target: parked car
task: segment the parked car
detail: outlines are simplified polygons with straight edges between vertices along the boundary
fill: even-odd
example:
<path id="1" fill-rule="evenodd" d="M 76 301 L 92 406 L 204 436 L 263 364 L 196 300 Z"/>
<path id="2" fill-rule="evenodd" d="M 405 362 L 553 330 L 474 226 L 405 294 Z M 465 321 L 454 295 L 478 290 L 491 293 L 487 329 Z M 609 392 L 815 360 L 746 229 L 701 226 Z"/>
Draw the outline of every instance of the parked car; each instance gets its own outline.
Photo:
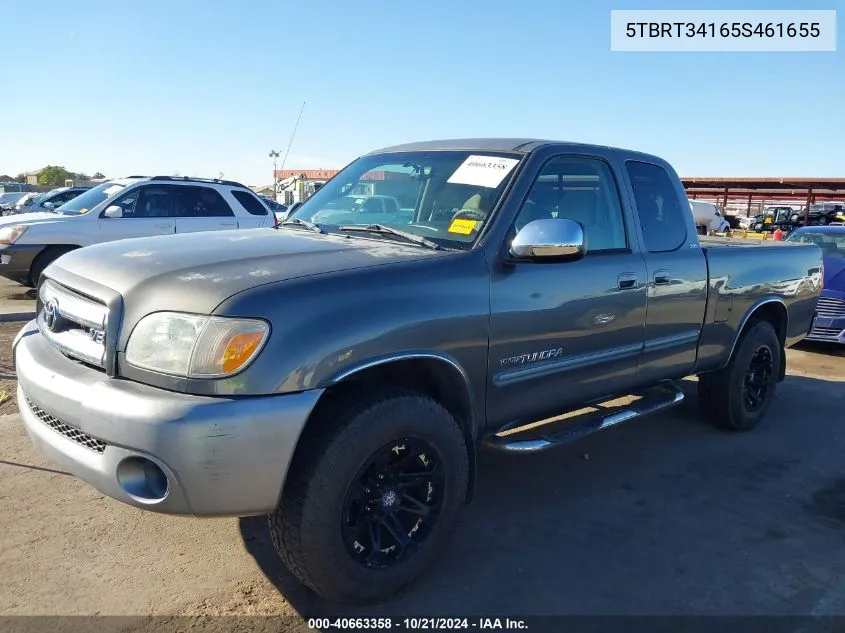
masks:
<path id="1" fill-rule="evenodd" d="M 751 227 L 757 223 L 762 221 L 766 214 L 759 214 L 752 216 L 746 216 L 740 217 L 739 222 L 740 228 L 746 230 L 751 230 Z"/>
<path id="2" fill-rule="evenodd" d="M 5 192 L 0 194 L 0 212 L 5 215 L 9 212 L 13 211 L 15 207 L 23 197 L 24 198 L 30 194 L 27 192 Z"/>
<path id="3" fill-rule="evenodd" d="M 681 403 L 685 395 L 676 380 L 698 374 L 699 403 L 709 423 L 728 431 L 748 431 L 765 416 L 785 375 L 785 348 L 805 338 L 821 288 L 821 252 L 818 246 L 698 237 L 681 181 L 670 165 L 656 156 L 599 146 L 534 140 L 476 139 L 416 143 L 379 150 L 356 159 L 299 207 L 278 229 L 153 237 L 98 244 L 65 254 L 44 270 L 35 319 L 13 341 L 21 418 L 32 440 L 60 469 L 133 506 L 158 512 L 205 516 L 268 514 L 273 544 L 298 580 L 330 600 L 352 602 L 384 598 L 416 579 L 444 547 L 461 506 L 470 500 L 475 483 L 477 445 L 523 454 L 541 451 Z M 380 223 L 322 212 L 348 206 L 348 192 L 364 185 L 413 202 L 410 224 L 397 211 L 380 213 Z M 627 393 L 641 397 L 585 412 L 584 404 L 607 402 Z M 563 412 L 573 412 L 565 421 L 535 425 Z"/>
<path id="4" fill-rule="evenodd" d="M 56 208 L 32 213 L 25 213 L 0 221 L 0 276 L 28 285 L 36 285 L 43 270 L 58 257 L 80 247 L 115 240 L 153 235 L 272 226 L 275 222 L 269 210 L 251 190 L 237 182 L 162 176 L 150 177 L 133 177 L 108 181 L 90 189 Z"/>
<path id="5" fill-rule="evenodd" d="M 260 196 L 260 198 L 268 207 L 273 213 L 277 224 L 282 222 L 287 218 L 289 211 L 288 207 L 264 196 Z"/>
<path id="6" fill-rule="evenodd" d="M 727 231 L 730 227 L 728 221 L 724 218 L 716 205 L 711 203 L 694 200 L 689 200 L 690 205 L 698 232 L 700 234 L 706 234 L 711 231 L 720 233 Z"/>
<path id="7" fill-rule="evenodd" d="M 808 339 L 845 344 L 845 226 L 839 225 L 802 227 L 792 232 L 785 241 L 795 243 L 812 243 L 820 247 L 823 255 L 824 271 L 823 290 L 817 304 L 816 312 Z"/>
<path id="8" fill-rule="evenodd" d="M 72 187 L 60 187 L 34 196 L 14 206 L 15 212 L 34 212 L 39 211 L 52 210 L 71 200 L 92 187 L 85 186 L 76 186 Z"/>
<path id="9" fill-rule="evenodd" d="M 383 195 L 364 195 L 360 196 L 346 195 L 337 200 L 333 201 L 314 215 L 311 221 L 338 224 L 352 223 L 350 224 L 408 223 L 413 220 L 413 214 L 408 210 L 400 209 L 400 205 L 394 197 Z"/>
<path id="10" fill-rule="evenodd" d="M 36 192 L 27 192 L 19 199 L 18 199 L 13 208 L 9 214 L 19 213 L 27 207 L 29 207 L 38 196 L 43 195 Z"/>

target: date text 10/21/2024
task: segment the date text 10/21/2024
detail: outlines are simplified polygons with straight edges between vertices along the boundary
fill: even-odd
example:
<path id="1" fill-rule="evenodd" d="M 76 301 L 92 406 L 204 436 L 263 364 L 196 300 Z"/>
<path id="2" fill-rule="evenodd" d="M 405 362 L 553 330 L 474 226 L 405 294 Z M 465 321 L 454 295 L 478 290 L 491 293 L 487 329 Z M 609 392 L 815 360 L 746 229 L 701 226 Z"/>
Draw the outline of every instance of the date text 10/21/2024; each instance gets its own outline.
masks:
<path id="1" fill-rule="evenodd" d="M 528 625 L 525 620 L 517 618 L 477 618 L 411 617 L 401 618 L 380 617 L 376 618 L 312 618 L 307 621 L 308 628 L 318 630 L 357 630 L 365 629 L 409 631 L 414 630 L 528 630 Z"/>

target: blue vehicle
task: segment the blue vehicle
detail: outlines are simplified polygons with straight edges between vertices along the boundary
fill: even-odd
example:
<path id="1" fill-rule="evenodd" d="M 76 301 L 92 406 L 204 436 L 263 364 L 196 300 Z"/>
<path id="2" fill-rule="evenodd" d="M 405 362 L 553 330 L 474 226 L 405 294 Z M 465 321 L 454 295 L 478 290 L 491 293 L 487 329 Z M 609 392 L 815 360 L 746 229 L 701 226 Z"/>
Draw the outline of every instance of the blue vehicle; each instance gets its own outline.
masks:
<path id="1" fill-rule="evenodd" d="M 822 249 L 824 270 L 823 290 L 817 304 L 816 315 L 807 339 L 845 344 L 845 226 L 812 226 L 798 228 L 784 241 L 816 244 Z"/>

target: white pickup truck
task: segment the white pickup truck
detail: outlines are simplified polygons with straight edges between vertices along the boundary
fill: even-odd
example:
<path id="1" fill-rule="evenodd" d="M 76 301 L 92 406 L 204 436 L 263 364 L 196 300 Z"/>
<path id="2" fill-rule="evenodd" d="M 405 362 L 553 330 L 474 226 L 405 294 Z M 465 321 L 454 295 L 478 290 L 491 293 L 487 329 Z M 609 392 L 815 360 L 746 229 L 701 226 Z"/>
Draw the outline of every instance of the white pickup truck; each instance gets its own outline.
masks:
<path id="1" fill-rule="evenodd" d="M 28 285 L 37 285 L 41 272 L 52 262 L 65 253 L 80 247 L 122 239 L 167 234 L 273 226 L 277 222 L 270 210 L 253 192 L 243 185 L 229 181 L 167 176 L 145 177 L 135 176 L 102 183 L 56 208 L 48 211 L 22 214 L 0 219 L 0 276 Z"/>

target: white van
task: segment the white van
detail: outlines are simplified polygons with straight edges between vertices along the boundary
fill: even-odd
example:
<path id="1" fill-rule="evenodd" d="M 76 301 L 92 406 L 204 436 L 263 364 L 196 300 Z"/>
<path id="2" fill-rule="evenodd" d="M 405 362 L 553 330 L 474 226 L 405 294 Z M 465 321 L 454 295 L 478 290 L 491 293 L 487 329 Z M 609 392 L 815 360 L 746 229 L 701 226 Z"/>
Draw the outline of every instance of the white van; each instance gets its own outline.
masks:
<path id="1" fill-rule="evenodd" d="M 722 215 L 715 204 L 693 200 L 689 200 L 690 205 L 695 221 L 697 227 L 700 234 L 706 234 L 711 231 L 718 232 L 722 232 L 727 231 L 730 227 L 729 223 Z"/>

